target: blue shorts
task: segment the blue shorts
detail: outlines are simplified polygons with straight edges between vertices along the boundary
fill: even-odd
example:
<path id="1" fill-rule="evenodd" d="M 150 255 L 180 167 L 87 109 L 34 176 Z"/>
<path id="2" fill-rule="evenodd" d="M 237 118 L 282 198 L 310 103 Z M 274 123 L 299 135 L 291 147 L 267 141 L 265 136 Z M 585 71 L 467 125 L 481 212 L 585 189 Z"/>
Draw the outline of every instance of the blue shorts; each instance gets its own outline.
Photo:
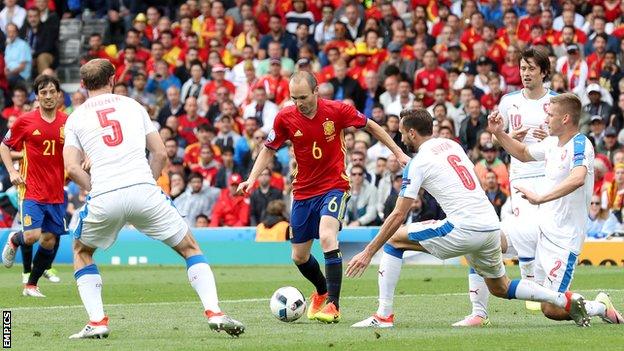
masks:
<path id="1" fill-rule="evenodd" d="M 321 217 L 325 215 L 333 217 L 342 222 L 345 212 L 347 202 L 350 197 L 349 193 L 338 190 L 331 190 L 325 194 L 302 200 L 294 200 L 292 205 L 291 222 L 291 243 L 302 243 L 319 238 L 319 229 Z"/>
<path id="2" fill-rule="evenodd" d="M 21 206 L 21 221 L 23 226 L 23 230 L 26 231 L 40 228 L 45 233 L 51 233 L 58 236 L 66 234 L 68 231 L 65 219 L 65 215 L 67 206 L 67 202 L 58 204 L 45 204 L 32 200 L 23 200 Z"/>

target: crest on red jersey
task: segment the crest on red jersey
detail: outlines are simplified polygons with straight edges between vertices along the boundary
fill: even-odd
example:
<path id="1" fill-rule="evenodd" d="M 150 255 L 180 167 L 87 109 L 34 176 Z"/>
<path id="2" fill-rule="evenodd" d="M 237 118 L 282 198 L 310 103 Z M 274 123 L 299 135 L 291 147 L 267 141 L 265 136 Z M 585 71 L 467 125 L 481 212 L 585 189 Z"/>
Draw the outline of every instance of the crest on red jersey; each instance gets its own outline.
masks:
<path id="1" fill-rule="evenodd" d="M 335 129 L 334 122 L 329 120 L 323 123 L 323 127 L 325 136 L 329 136 L 335 133 Z"/>

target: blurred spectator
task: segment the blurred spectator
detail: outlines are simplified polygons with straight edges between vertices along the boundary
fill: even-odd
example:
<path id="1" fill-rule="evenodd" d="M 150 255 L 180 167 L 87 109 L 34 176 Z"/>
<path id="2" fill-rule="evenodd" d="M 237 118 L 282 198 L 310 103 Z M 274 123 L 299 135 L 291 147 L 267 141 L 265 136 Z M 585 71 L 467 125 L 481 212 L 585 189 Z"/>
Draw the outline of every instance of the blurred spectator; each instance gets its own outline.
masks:
<path id="1" fill-rule="evenodd" d="M 37 74 L 41 74 L 45 68 L 55 67 L 58 55 L 58 49 L 57 45 L 59 32 L 57 28 L 53 28 L 41 22 L 40 13 L 38 8 L 34 7 L 27 10 L 27 24 L 22 27 L 21 32 L 21 37 L 25 39 L 29 44 L 34 62 L 34 66 L 37 70 Z"/>
<path id="2" fill-rule="evenodd" d="M 293 60 L 289 57 L 283 56 L 283 50 L 281 45 L 279 41 L 272 41 L 268 43 L 268 52 L 267 50 L 268 57 L 258 62 L 256 69 L 257 76 L 261 77 L 265 75 L 269 74 L 272 64 L 277 61 L 281 66 L 280 72 L 283 71 L 290 72 L 294 72 L 295 68 L 295 64 Z M 294 44 L 296 49 L 296 43 Z M 295 57 L 296 60 L 296 54 Z"/>
<path id="3" fill-rule="evenodd" d="M 366 71 L 364 74 L 365 83 L 364 103 L 363 112 L 368 118 L 372 118 L 373 112 L 373 108 L 380 103 L 380 97 L 384 90 L 379 84 L 379 78 L 377 72 L 373 71 Z"/>
<path id="4" fill-rule="evenodd" d="M 275 58 L 282 56 L 281 48 L 285 49 L 284 56 L 288 56 L 292 60 L 296 59 L 296 44 L 292 34 L 285 31 L 282 22 L 282 18 L 276 14 L 271 14 L 269 21 L 269 32 L 261 37 L 258 53 L 258 58 L 262 60 L 268 57 Z M 280 51 L 280 55 L 271 55 L 270 44 L 272 42 L 278 42 Z M 260 75 L 263 75 L 263 72 L 256 72 Z"/>
<path id="5" fill-rule="evenodd" d="M 203 25 L 201 29 L 201 35 L 207 43 L 211 39 L 223 34 L 228 37 L 231 37 L 234 29 L 235 22 L 230 16 L 226 16 L 225 13 L 224 3 L 219 0 L 209 1 L 210 5 L 210 9 L 209 16 L 205 16 L 203 20 Z M 217 30 L 219 20 L 223 20 L 223 33 Z"/>
<path id="6" fill-rule="evenodd" d="M 175 206 L 179 212 L 183 215 L 189 226 L 193 226 L 196 217 L 200 214 L 204 214 L 209 217 L 211 217 L 216 203 L 219 198 L 220 189 L 204 185 L 202 175 L 193 172 L 189 177 L 187 190 L 173 200 Z M 174 185 L 172 181 L 172 193 Z"/>
<path id="7" fill-rule="evenodd" d="M 255 57 L 255 53 L 254 48 L 250 45 L 245 45 L 241 50 L 241 61 L 235 65 L 232 69 L 232 83 L 238 87 L 248 82 L 246 70 L 248 69 L 247 65 L 251 64 L 254 71 L 254 75 L 259 62 Z"/>
<path id="8" fill-rule="evenodd" d="M 351 188 L 351 198 L 346 207 L 345 217 L 345 221 L 349 227 L 354 227 L 371 225 L 375 225 L 377 220 L 377 196 L 375 186 L 364 179 L 365 173 L 365 168 L 359 165 L 353 165 L 350 170 Z"/>
<path id="9" fill-rule="evenodd" d="M 168 64 L 164 60 L 160 60 L 155 63 L 155 69 L 154 73 L 150 75 L 146 88 L 147 92 L 154 93 L 158 91 L 161 93 L 165 93 L 169 87 L 174 86 L 179 89 L 181 88 L 181 83 L 179 79 L 175 76 L 170 73 Z"/>
<path id="10" fill-rule="evenodd" d="M 218 100 L 217 93 L 217 89 L 221 87 L 226 87 L 229 94 L 235 94 L 236 89 L 234 85 L 229 81 L 225 79 L 225 66 L 221 64 L 217 64 L 212 67 L 211 76 L 212 80 L 207 83 L 204 88 L 202 94 L 206 96 L 207 101 L 208 105 L 214 104 Z"/>
<path id="11" fill-rule="evenodd" d="M 506 194 L 510 194 L 509 181 L 509 173 L 506 166 L 498 156 L 499 152 L 498 148 L 490 142 L 482 146 L 481 153 L 483 158 L 475 164 L 474 170 L 481 183 L 482 187 L 486 188 L 487 176 L 490 171 L 496 173 L 499 186 L 501 191 L 502 191 Z"/>
<path id="12" fill-rule="evenodd" d="M 391 193 L 393 188 L 392 184 L 396 177 L 402 175 L 401 165 L 397 160 L 395 154 L 390 154 L 387 158 L 386 167 L 385 172 L 382 174 L 377 186 L 377 211 L 379 218 L 385 218 L 384 213 L 384 204 Z"/>
<path id="13" fill-rule="evenodd" d="M 25 9 L 19 5 L 18 5 L 16 0 L 4 0 L 4 7 L 0 13 L 0 30 L 8 35 L 8 30 L 7 26 L 10 24 L 14 24 L 17 28 L 15 29 L 19 30 L 25 22 L 27 15 L 27 13 Z"/>
<path id="14" fill-rule="evenodd" d="M 258 178 L 258 188 L 251 193 L 250 200 L 250 225 L 255 226 L 262 222 L 266 218 L 269 203 L 274 200 L 282 200 L 283 198 L 282 192 L 276 188 L 271 186 L 270 183 L 272 174 L 272 170 L 266 167 L 260 174 Z"/>
<path id="15" fill-rule="evenodd" d="M 503 91 L 500 84 L 501 80 L 501 76 L 493 71 L 488 74 L 488 79 L 487 84 L 488 88 L 488 92 L 482 96 L 480 100 L 481 104 L 487 111 L 491 111 L 497 108 L 501 98 L 503 94 Z"/>
<path id="16" fill-rule="evenodd" d="M 477 136 L 481 130 L 485 129 L 487 125 L 487 118 L 481 111 L 481 105 L 478 99 L 471 99 L 468 103 L 467 107 L 468 117 L 462 121 L 459 133 L 459 137 L 462 145 L 467 151 L 471 149 L 477 144 Z"/>
<path id="17" fill-rule="evenodd" d="M 216 135 L 216 131 L 213 126 L 204 123 L 197 126 L 194 130 L 195 135 L 197 142 L 191 144 L 186 147 L 184 151 L 184 163 L 186 167 L 191 168 L 197 165 L 199 161 L 199 156 L 202 145 L 211 145 L 214 155 L 220 157 L 220 150 L 217 146 L 213 145 L 213 141 Z"/>
<path id="18" fill-rule="evenodd" d="M 273 200 L 268 203 L 266 211 L 267 213 L 262 222 L 257 225 L 256 230 L 256 242 L 279 241 L 284 241 L 289 239 L 289 224 L 286 211 L 286 205 L 283 200 Z"/>
<path id="19" fill-rule="evenodd" d="M 216 176 L 221 166 L 219 162 L 214 159 L 214 153 L 210 144 L 204 144 L 200 146 L 199 156 L 197 164 L 190 167 L 191 172 L 197 173 L 201 174 L 205 183 L 211 186 L 215 186 L 216 180 Z"/>
<path id="20" fill-rule="evenodd" d="M 499 184 L 499 180 L 496 172 L 492 170 L 486 171 L 484 182 L 483 180 L 482 184 L 486 194 L 489 200 L 492 204 L 497 214 L 500 219 L 501 213 L 501 209 L 503 205 L 507 200 L 507 195 L 500 189 Z"/>
<path id="21" fill-rule="evenodd" d="M 219 120 L 218 126 L 218 130 L 219 130 L 215 139 L 213 142 L 217 146 L 218 146 L 222 151 L 224 147 L 234 147 L 241 136 L 233 130 L 233 126 L 234 122 L 232 116 L 224 114 Z"/>
<path id="22" fill-rule="evenodd" d="M 178 142 L 176 138 L 171 137 L 164 141 L 165 148 L 168 160 L 168 165 L 177 164 L 183 162 L 183 158 L 184 152 L 179 146 Z M 180 155 L 182 152 L 182 156 Z"/>
<path id="23" fill-rule="evenodd" d="M 308 10 L 305 0 L 292 0 L 292 7 L 293 5 L 292 11 L 287 12 L 285 15 L 285 19 L 286 23 L 285 27 L 286 31 L 292 34 L 295 34 L 299 25 L 302 24 L 306 25 L 306 30 L 310 29 L 309 30 L 310 34 L 313 33 L 313 25 L 315 22 L 314 16 L 311 11 Z"/>
<path id="24" fill-rule="evenodd" d="M 154 116 L 157 109 L 156 102 L 156 96 L 153 94 L 145 90 L 147 82 L 147 78 L 144 72 L 137 72 L 133 78 L 133 87 L 130 89 L 129 96 L 134 99 L 146 108 L 150 116 Z"/>
<path id="25" fill-rule="evenodd" d="M 204 89 L 208 81 L 204 76 L 204 70 L 202 65 L 199 60 L 195 60 L 191 63 L 190 70 L 190 78 L 182 85 L 181 92 L 181 98 L 183 102 L 190 96 L 199 99 L 201 93 Z"/>
<path id="26" fill-rule="evenodd" d="M 399 83 L 398 88 L 398 98 L 393 102 L 389 104 L 386 110 L 386 114 L 400 115 L 401 111 L 407 108 L 411 108 L 414 101 L 416 97 L 411 91 L 412 83 L 406 80 L 404 80 Z"/>
<path id="27" fill-rule="evenodd" d="M 504 82 L 507 87 L 507 91 L 505 92 L 510 92 L 518 90 L 522 88 L 522 84 L 521 79 L 519 66 L 520 58 L 520 48 L 516 45 L 510 45 L 506 51 L 504 63 L 500 68 L 500 73 L 503 78 Z"/>
<path id="28" fill-rule="evenodd" d="M 263 86 L 267 94 L 268 99 L 274 102 L 279 106 L 290 97 L 289 90 L 289 80 L 281 75 L 281 64 L 279 59 L 270 58 L 270 64 L 268 74 L 260 77 L 257 86 Z"/>
<path id="29" fill-rule="evenodd" d="M 595 115 L 590 118 L 589 127 L 590 131 L 588 136 L 594 139 L 595 144 L 602 144 L 604 136 L 605 130 L 605 124 L 602 116 Z"/>
<path id="30" fill-rule="evenodd" d="M 258 51 L 260 40 L 260 34 L 256 19 L 254 18 L 250 18 L 243 21 L 243 29 L 237 37 L 233 39 L 231 47 L 231 51 L 234 56 L 238 58 L 242 58 L 244 60 L 251 59 L 250 55 L 245 53 L 245 48 L 249 48 L 253 54 Z"/>
<path id="31" fill-rule="evenodd" d="M 80 90 L 76 90 L 71 96 L 71 105 L 66 109 L 66 113 L 69 115 L 70 114 L 86 101 L 86 97 L 84 93 Z"/>
<path id="32" fill-rule="evenodd" d="M 605 125 L 609 125 L 611 114 L 611 105 L 603 101 L 602 102 L 602 97 L 601 88 L 599 85 L 594 83 L 589 85 L 586 90 L 589 103 L 583 106 L 583 112 L 590 116 L 594 116 L 597 115 L 602 117 Z"/>
<path id="33" fill-rule="evenodd" d="M 254 134 L 259 128 L 259 121 L 254 117 L 249 117 L 245 119 L 244 124 L 243 132 L 241 136 L 235 145 L 234 150 L 234 160 L 235 164 L 246 170 L 250 168 L 251 152 L 255 147 L 256 143 L 254 139 Z M 240 174 L 246 174 L 246 172 L 240 172 Z"/>
<path id="34" fill-rule="evenodd" d="M 587 236 L 591 238 L 602 239 L 621 229 L 621 224 L 613 213 L 607 209 L 601 208 L 600 196 L 596 195 L 592 195 L 588 213 L 588 220 L 586 228 Z"/>
<path id="35" fill-rule="evenodd" d="M 166 125 L 166 120 L 171 116 L 179 117 L 185 113 L 184 108 L 184 104 L 180 98 L 180 91 L 176 86 L 172 86 L 167 89 L 166 94 L 166 102 L 164 106 L 160 109 L 157 119 L 158 123 L 162 126 Z"/>
<path id="36" fill-rule="evenodd" d="M 331 100 L 334 98 L 334 89 L 333 85 L 327 82 L 321 84 L 320 83 L 318 92 L 320 97 L 324 99 Z"/>
<path id="37" fill-rule="evenodd" d="M 243 195 L 237 193 L 237 187 L 242 181 L 242 177 L 238 174 L 232 174 L 228 180 L 228 188 L 222 190 L 212 213 L 210 225 L 212 227 L 216 227 L 225 226 L 232 227 L 247 226 L 249 223 L 249 214 L 250 208 L 249 199 Z"/>
<path id="38" fill-rule="evenodd" d="M 222 165 L 216 175 L 215 186 L 221 189 L 227 188 L 227 181 L 232 174 L 237 173 L 242 175 L 244 173 L 244 169 L 242 168 L 234 162 L 234 149 L 230 147 L 224 147 L 221 151 L 221 157 Z"/>
<path id="39" fill-rule="evenodd" d="M 569 89 L 578 96 L 582 96 L 585 89 L 587 78 L 589 73 L 587 64 L 580 54 L 579 46 L 574 43 L 567 46 L 566 49 L 567 55 L 560 57 L 557 61 L 556 70 L 564 75 L 567 80 Z"/>
<path id="40" fill-rule="evenodd" d="M 368 172 L 366 168 L 367 159 L 366 155 L 363 151 L 355 150 L 350 154 L 350 162 L 348 166 L 348 169 L 355 166 L 359 166 L 364 168 L 364 180 L 368 181 L 369 183 L 373 183 L 374 181 L 373 175 Z"/>
<path id="41" fill-rule="evenodd" d="M 113 88 L 113 94 L 125 96 L 129 96 L 129 92 L 128 85 L 125 83 L 116 83 Z"/>
<path id="42" fill-rule="evenodd" d="M 331 41 L 335 38 L 334 24 L 335 20 L 334 15 L 334 8 L 331 4 L 327 3 L 323 3 L 322 10 L 322 18 L 320 22 L 316 24 L 314 32 L 314 40 L 322 50 L 325 44 Z"/>
<path id="43" fill-rule="evenodd" d="M 256 77 L 255 68 L 252 60 L 242 61 L 244 65 L 243 69 L 244 75 L 244 81 L 239 83 L 237 86 L 235 95 L 234 96 L 234 101 L 237 107 L 244 109 L 252 102 L 253 98 L 253 91 L 258 85 L 259 79 Z"/>
<path id="44" fill-rule="evenodd" d="M 89 37 L 88 43 L 89 47 L 88 51 L 83 55 L 80 61 L 81 65 L 93 59 L 99 58 L 111 60 L 113 62 L 114 60 L 106 51 L 104 46 L 103 46 L 101 34 L 97 33 L 92 33 Z"/>
<path id="45" fill-rule="evenodd" d="M 339 60 L 334 66 L 335 76 L 328 82 L 334 87 L 334 93 L 333 100 L 343 100 L 350 97 L 354 102 L 357 110 L 361 111 L 363 107 L 364 90 L 361 87 L 357 81 L 347 75 L 347 65 L 343 60 Z"/>
<path id="46" fill-rule="evenodd" d="M 425 52 L 423 60 L 424 67 L 416 72 L 414 83 L 414 88 L 418 99 L 422 100 L 426 108 L 434 102 L 433 95 L 436 88 L 440 87 L 445 89 L 449 89 L 449 84 L 446 71 L 439 67 L 436 54 L 433 50 L 429 49 Z"/>
<path id="47" fill-rule="evenodd" d="M 621 146 L 618 141 L 617 137 L 619 133 L 612 127 L 608 127 L 605 131 L 602 143 L 596 144 L 595 148 L 597 153 L 600 153 L 606 156 L 611 161 L 613 161 L 613 155 Z"/>
<path id="48" fill-rule="evenodd" d="M 184 109 L 185 113 L 179 117 L 179 122 L 178 133 L 186 142 L 185 146 L 197 142 L 197 139 L 194 132 L 196 128 L 200 125 L 209 123 L 206 119 L 198 115 L 198 108 L 197 101 L 194 97 L 190 97 L 186 99 L 184 105 Z"/>
<path id="49" fill-rule="evenodd" d="M 195 223 L 194 227 L 199 228 L 204 228 L 209 226 L 209 221 L 208 217 L 204 214 L 198 214 L 195 219 Z"/>
<path id="50" fill-rule="evenodd" d="M 13 87 L 20 82 L 30 79 L 32 63 L 32 59 L 31 50 L 27 42 L 18 37 L 18 27 L 13 23 L 6 24 L 6 34 L 7 38 L 6 43 L 6 48 L 4 53 L 5 65 L 5 73 L 10 87 Z"/>
<path id="51" fill-rule="evenodd" d="M 16 86 L 12 91 L 12 98 L 11 96 L 12 105 L 3 109 L 2 113 L 2 117 L 6 120 L 11 116 L 19 117 L 26 112 L 25 107 L 27 100 L 27 89 L 21 86 Z"/>

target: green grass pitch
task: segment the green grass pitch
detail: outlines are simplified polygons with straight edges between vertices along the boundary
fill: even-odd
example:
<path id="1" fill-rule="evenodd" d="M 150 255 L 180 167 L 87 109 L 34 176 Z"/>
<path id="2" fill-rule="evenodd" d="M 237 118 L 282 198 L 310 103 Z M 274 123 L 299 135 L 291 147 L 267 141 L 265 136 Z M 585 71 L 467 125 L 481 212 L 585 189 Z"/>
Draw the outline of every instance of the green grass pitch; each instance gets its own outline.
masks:
<path id="1" fill-rule="evenodd" d="M 385 350 L 588 350 L 621 349 L 624 345 L 624 325 L 607 325 L 598 318 L 593 319 L 591 328 L 580 329 L 571 322 L 555 322 L 525 310 L 523 302 L 490 298 L 491 327 L 480 329 L 456 329 L 449 326 L 469 312 L 469 302 L 467 296 L 467 269 L 463 267 L 404 266 L 395 301 L 395 328 L 390 330 L 358 330 L 350 328 L 351 324 L 375 312 L 377 291 L 376 267 L 369 268 L 362 279 L 344 279 L 341 304 L 342 320 L 339 324 L 325 325 L 309 321 L 305 317 L 294 323 L 282 323 L 269 314 L 268 300 L 274 290 L 285 285 L 297 286 L 307 297 L 312 288 L 299 274 L 294 266 L 213 266 L 223 310 L 246 324 L 247 332 L 237 339 L 209 331 L 199 300 L 188 283 L 184 266 L 142 266 L 135 267 L 99 266 L 103 278 L 105 309 L 110 318 L 111 336 L 103 340 L 67 340 L 69 335 L 80 330 L 88 319 L 81 304 L 70 266 L 58 266 L 62 282 L 56 285 L 42 280 L 41 291 L 49 297 L 42 299 L 21 297 L 20 272 L 18 268 L 0 270 L 0 309 L 12 311 L 12 341 L 14 350 Z M 572 287 L 592 300 L 600 289 L 608 291 L 619 308 L 624 310 L 624 272 L 621 267 L 577 267 Z M 517 268 L 509 268 L 510 276 L 518 276 Z"/>

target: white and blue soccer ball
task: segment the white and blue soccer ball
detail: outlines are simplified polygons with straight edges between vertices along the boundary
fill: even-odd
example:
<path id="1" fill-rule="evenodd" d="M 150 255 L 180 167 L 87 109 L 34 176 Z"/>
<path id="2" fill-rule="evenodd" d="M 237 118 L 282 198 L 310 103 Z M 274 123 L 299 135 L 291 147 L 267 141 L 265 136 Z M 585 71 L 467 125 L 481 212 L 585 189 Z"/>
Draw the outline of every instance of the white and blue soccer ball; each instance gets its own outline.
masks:
<path id="1" fill-rule="evenodd" d="M 305 313 L 307 304 L 303 295 L 297 288 L 290 286 L 282 287 L 275 291 L 270 301 L 270 307 L 274 316 L 281 321 L 286 322 L 292 322 L 300 318 Z"/>

